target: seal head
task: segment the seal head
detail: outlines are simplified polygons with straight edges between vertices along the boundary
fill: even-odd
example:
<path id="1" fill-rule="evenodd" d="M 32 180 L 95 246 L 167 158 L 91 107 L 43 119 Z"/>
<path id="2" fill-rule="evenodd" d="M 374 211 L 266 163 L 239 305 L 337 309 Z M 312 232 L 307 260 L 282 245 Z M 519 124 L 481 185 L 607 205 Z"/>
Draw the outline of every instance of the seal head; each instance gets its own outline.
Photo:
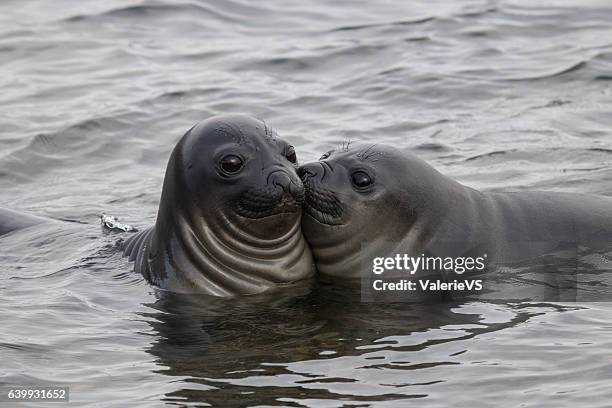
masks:
<path id="1" fill-rule="evenodd" d="M 224 296 L 258 293 L 276 285 L 306 279 L 314 273 L 311 255 L 300 230 L 301 206 L 304 199 L 304 187 L 296 172 L 297 159 L 294 148 L 281 138 L 265 122 L 246 116 L 234 115 L 213 117 L 196 125 L 183 136 L 172 152 L 166 171 L 160 205 L 155 226 L 134 236 L 126 243 L 124 251 L 135 263 L 135 269 L 139 271 L 152 283 L 172 291 L 206 293 L 211 295 Z"/>
<path id="2" fill-rule="evenodd" d="M 444 177 L 434 169 L 416 157 L 408 158 L 392 147 L 381 145 L 352 145 L 327 152 L 318 161 L 301 166 L 298 171 L 305 185 L 306 197 L 302 228 L 313 252 L 318 271 L 327 275 L 358 278 L 361 260 L 365 255 L 380 256 L 395 244 L 401 254 L 407 249 L 420 250 L 420 245 L 426 243 L 435 232 L 438 224 L 437 220 L 448 212 L 448 201 L 444 197 L 457 190 L 458 184 Z"/>

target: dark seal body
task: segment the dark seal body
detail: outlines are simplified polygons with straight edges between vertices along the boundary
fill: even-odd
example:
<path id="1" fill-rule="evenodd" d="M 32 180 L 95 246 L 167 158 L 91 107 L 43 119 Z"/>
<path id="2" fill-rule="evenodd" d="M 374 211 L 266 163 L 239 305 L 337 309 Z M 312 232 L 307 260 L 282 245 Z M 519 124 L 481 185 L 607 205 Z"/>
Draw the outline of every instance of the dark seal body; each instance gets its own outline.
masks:
<path id="1" fill-rule="evenodd" d="M 410 154 L 388 146 L 373 145 L 328 152 L 317 162 L 306 164 L 299 169 L 306 188 L 306 201 L 302 225 L 304 233 L 312 249 L 318 271 L 324 274 L 343 277 L 360 277 L 360 263 L 364 258 L 385 257 L 407 253 L 413 256 L 424 254 L 487 254 L 491 263 L 517 262 L 542 255 L 564 246 L 576 248 L 585 246 L 597 248 L 612 248 L 612 197 L 550 192 L 485 193 L 465 186 L 443 175 L 422 160 Z"/>
<path id="2" fill-rule="evenodd" d="M 0 236 L 21 229 L 35 225 L 52 221 L 52 220 L 37 216 L 27 214 L 4 208 L 0 208 Z"/>
<path id="3" fill-rule="evenodd" d="M 304 198 L 303 185 L 295 171 L 296 159 L 294 149 L 263 122 L 246 116 L 222 116 L 209 119 L 195 126 L 183 136 L 174 149 L 168 163 L 156 222 L 154 226 L 138 233 L 124 243 L 124 252 L 135 265 L 135 269 L 153 284 L 171 291 L 201 293 L 217 296 L 229 296 L 258 293 L 278 285 L 287 284 L 311 277 L 314 272 L 313 259 L 300 229 L 301 205 Z"/>

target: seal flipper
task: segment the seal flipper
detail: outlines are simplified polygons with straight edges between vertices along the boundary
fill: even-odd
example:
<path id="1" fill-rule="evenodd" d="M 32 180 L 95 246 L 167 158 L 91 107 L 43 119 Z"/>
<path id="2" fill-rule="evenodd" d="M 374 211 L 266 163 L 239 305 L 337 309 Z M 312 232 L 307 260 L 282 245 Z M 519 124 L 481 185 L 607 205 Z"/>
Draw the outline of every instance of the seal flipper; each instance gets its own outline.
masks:
<path id="1" fill-rule="evenodd" d="M 148 253 L 149 249 L 150 238 L 154 231 L 154 227 L 150 227 L 138 232 L 129 238 L 122 244 L 121 248 L 123 251 L 123 256 L 126 256 L 130 262 L 134 262 L 134 271 L 142 274 L 145 279 L 152 283 L 157 284 L 159 283 L 153 280 L 149 269 L 147 261 L 149 257 Z"/>
<path id="2" fill-rule="evenodd" d="M 132 262 L 136 260 L 139 254 L 144 248 L 145 243 L 150 234 L 154 227 L 150 227 L 141 231 L 140 231 L 126 240 L 122 245 L 121 249 L 123 250 L 123 256 L 127 256 L 129 261 Z"/>
<path id="3" fill-rule="evenodd" d="M 15 211 L 0 207 L 0 236 L 1 236 L 13 231 L 29 227 L 34 225 L 52 221 L 51 219 L 44 218 Z"/>

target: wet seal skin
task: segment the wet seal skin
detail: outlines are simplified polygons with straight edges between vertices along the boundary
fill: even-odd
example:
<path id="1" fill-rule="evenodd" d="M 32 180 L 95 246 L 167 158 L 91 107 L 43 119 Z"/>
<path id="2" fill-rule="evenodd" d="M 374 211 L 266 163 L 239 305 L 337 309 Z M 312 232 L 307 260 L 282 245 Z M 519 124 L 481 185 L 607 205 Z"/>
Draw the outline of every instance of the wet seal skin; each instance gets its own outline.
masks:
<path id="1" fill-rule="evenodd" d="M 314 265 L 311 253 L 300 229 L 301 208 L 304 198 L 303 184 L 296 173 L 297 158 L 294 149 L 262 121 L 246 116 L 234 115 L 213 117 L 196 125 L 183 136 L 174 149 L 168 162 L 159 209 L 155 225 L 134 235 L 123 244 L 124 254 L 135 263 L 134 268 L 153 284 L 170 291 L 205 294 L 224 297 L 259 293 L 276 286 L 306 279 L 314 275 Z"/>
<path id="2" fill-rule="evenodd" d="M 297 169 L 305 185 L 306 193 L 302 229 L 311 247 L 319 273 L 330 276 L 360 278 L 360 260 L 409 253 L 412 257 L 424 254 L 442 254 L 451 247 L 455 255 L 473 254 L 477 256 L 487 255 L 490 263 L 520 262 L 528 258 L 541 256 L 568 244 L 574 248 L 585 246 L 611 249 L 612 245 L 612 197 L 550 192 L 485 193 L 465 186 L 440 173 L 418 157 L 390 146 L 378 145 L 350 145 L 324 154 L 319 161 L 306 164 Z"/>
<path id="3" fill-rule="evenodd" d="M 0 236 L 7 234 L 11 232 L 30 227 L 36 225 L 48 222 L 53 222 L 54 220 L 20 212 L 0 207 Z"/>

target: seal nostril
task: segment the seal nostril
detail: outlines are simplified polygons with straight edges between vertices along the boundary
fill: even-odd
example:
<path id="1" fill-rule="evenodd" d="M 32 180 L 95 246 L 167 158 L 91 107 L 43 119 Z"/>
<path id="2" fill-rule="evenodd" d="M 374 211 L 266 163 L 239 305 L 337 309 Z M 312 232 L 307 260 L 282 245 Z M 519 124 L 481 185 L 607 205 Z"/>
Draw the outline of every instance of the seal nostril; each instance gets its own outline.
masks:
<path id="1" fill-rule="evenodd" d="M 290 176 L 286 172 L 277 170 L 271 173 L 268 177 L 268 183 L 275 187 L 282 188 L 280 189 L 287 190 L 292 181 Z"/>

